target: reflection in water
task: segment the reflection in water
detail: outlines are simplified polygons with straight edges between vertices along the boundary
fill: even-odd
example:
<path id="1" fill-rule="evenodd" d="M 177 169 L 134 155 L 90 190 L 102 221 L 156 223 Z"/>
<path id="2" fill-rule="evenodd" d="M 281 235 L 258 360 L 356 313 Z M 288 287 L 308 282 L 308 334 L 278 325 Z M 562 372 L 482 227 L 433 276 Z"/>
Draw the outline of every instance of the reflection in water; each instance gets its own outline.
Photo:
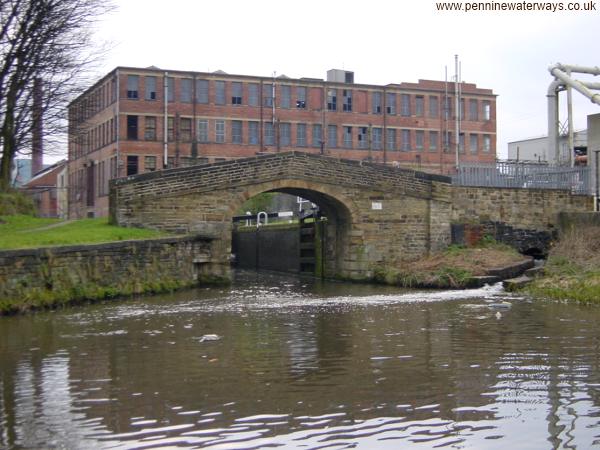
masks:
<path id="1" fill-rule="evenodd" d="M 0 320 L 0 448 L 157 448 L 162 447 L 244 449 L 275 447 L 311 449 L 361 448 L 366 449 L 430 448 L 589 448 L 600 444 L 600 373 L 599 368 L 600 308 L 511 297 L 496 287 L 467 291 L 442 292 L 404 291 L 388 287 L 335 283 L 262 274 L 243 274 L 230 288 L 204 289 Z"/>

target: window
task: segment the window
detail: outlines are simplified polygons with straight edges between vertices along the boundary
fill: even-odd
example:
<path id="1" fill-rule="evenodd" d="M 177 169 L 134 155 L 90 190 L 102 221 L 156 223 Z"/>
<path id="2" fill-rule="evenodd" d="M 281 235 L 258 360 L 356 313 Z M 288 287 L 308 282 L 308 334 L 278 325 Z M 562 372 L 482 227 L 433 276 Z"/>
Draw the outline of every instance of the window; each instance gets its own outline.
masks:
<path id="1" fill-rule="evenodd" d="M 146 116 L 145 119 L 145 129 L 144 138 L 145 140 L 149 140 L 151 141 L 156 140 L 156 117 L 152 116 Z"/>
<path id="2" fill-rule="evenodd" d="M 487 153 L 491 151 L 491 139 L 490 135 L 484 134 L 483 137 L 483 151 Z"/>
<path id="3" fill-rule="evenodd" d="M 410 151 L 411 146 L 410 145 L 410 130 L 403 129 L 402 131 L 401 129 L 401 150 L 404 151 Z"/>
<path id="4" fill-rule="evenodd" d="M 478 138 L 477 134 L 470 134 L 470 141 L 469 145 L 470 151 L 472 154 L 476 154 L 478 149 Z"/>
<path id="5" fill-rule="evenodd" d="M 465 151 L 465 134 L 461 132 L 460 134 L 459 132 L 459 151 L 460 153 L 464 153 Z"/>
<path id="6" fill-rule="evenodd" d="M 115 80 L 111 80 L 110 85 L 110 93 L 111 103 L 116 101 L 117 97 L 117 84 Z"/>
<path id="7" fill-rule="evenodd" d="M 382 96 L 381 92 L 373 92 L 372 95 L 372 113 L 375 114 L 381 114 L 382 112 Z"/>
<path id="8" fill-rule="evenodd" d="M 248 84 L 248 105 L 251 106 L 259 106 L 259 99 L 258 101 L 259 96 L 258 92 L 259 88 L 259 85 L 255 83 L 252 83 Z"/>
<path id="9" fill-rule="evenodd" d="M 320 124 L 313 124 L 312 131 L 312 146 L 315 147 L 321 147 L 321 144 L 323 140 L 322 131 L 322 125 Z"/>
<path id="10" fill-rule="evenodd" d="M 144 165 L 146 173 L 147 172 L 151 172 L 156 170 L 157 159 L 156 156 L 145 156 L 144 161 Z"/>
<path id="11" fill-rule="evenodd" d="M 423 150 L 424 146 L 424 131 L 422 130 L 416 130 L 415 135 L 415 146 L 416 150 L 420 151 Z"/>
<path id="12" fill-rule="evenodd" d="M 168 102 L 173 102 L 175 97 L 174 92 L 175 85 L 175 81 L 173 77 L 167 77 L 167 96 Z"/>
<path id="13" fill-rule="evenodd" d="M 132 140 L 137 140 L 138 138 L 138 116 L 136 115 L 128 115 L 127 118 L 127 139 Z"/>
<path id="14" fill-rule="evenodd" d="M 395 115 L 396 113 L 396 94 L 394 93 L 386 93 L 386 113 L 391 115 Z"/>
<path id="15" fill-rule="evenodd" d="M 118 178 L 117 177 L 117 157 L 115 156 L 110 159 L 110 175 L 109 173 L 110 179 Z"/>
<path id="16" fill-rule="evenodd" d="M 346 148 L 352 148 L 352 127 L 350 126 L 344 126 L 343 129 L 343 146 Z"/>
<path id="17" fill-rule="evenodd" d="M 259 122 L 254 121 L 250 121 L 249 123 L 248 121 L 248 140 L 249 144 L 254 145 L 258 145 L 259 143 Z"/>
<path id="18" fill-rule="evenodd" d="M 299 147 L 305 147 L 306 145 L 306 124 L 300 123 L 296 125 L 296 145 Z"/>
<path id="19" fill-rule="evenodd" d="M 232 82 L 232 96 L 231 101 L 232 105 L 241 105 L 242 103 L 242 91 L 243 87 L 241 82 Z"/>
<path id="20" fill-rule="evenodd" d="M 452 133 L 450 132 L 445 132 L 444 135 L 444 151 L 448 152 L 449 151 L 451 150 L 452 140 Z"/>
<path id="21" fill-rule="evenodd" d="M 345 90 L 344 88 L 343 93 L 343 111 L 347 112 L 351 112 L 352 110 L 352 91 L 350 90 Z"/>
<path id="22" fill-rule="evenodd" d="M 303 109 L 307 108 L 306 107 L 306 87 L 301 86 L 297 86 L 296 89 L 296 108 Z"/>
<path id="23" fill-rule="evenodd" d="M 486 122 L 487 121 L 491 120 L 491 105 L 489 101 L 483 101 L 483 118 Z"/>
<path id="24" fill-rule="evenodd" d="M 209 139 L 208 138 L 208 120 L 204 119 L 200 119 L 202 120 L 198 120 L 198 142 L 203 143 L 207 143 Z"/>
<path id="25" fill-rule="evenodd" d="M 439 98 L 435 96 L 430 96 L 429 99 L 429 117 L 432 118 L 438 118 L 439 116 Z"/>
<path id="26" fill-rule="evenodd" d="M 223 120 L 216 120 L 215 123 L 215 141 L 218 143 L 224 143 L 225 141 L 225 121 Z"/>
<path id="27" fill-rule="evenodd" d="M 154 76 L 146 76 L 145 79 L 145 100 L 155 100 L 157 99 L 156 84 L 156 77 Z"/>
<path id="28" fill-rule="evenodd" d="M 288 123 L 280 123 L 279 126 L 280 142 L 280 146 L 285 147 L 289 147 L 291 144 L 291 125 Z"/>
<path id="29" fill-rule="evenodd" d="M 387 128 L 386 131 L 386 149 L 391 151 L 395 151 L 397 149 L 396 146 L 396 130 L 391 128 Z"/>
<path id="30" fill-rule="evenodd" d="M 478 121 L 478 101 L 475 99 L 470 99 L 469 102 L 469 120 L 472 121 Z"/>
<path id="31" fill-rule="evenodd" d="M 225 81 L 215 81 L 215 104 L 218 105 L 224 105 L 225 103 Z"/>
<path id="32" fill-rule="evenodd" d="M 439 137 L 439 132 L 437 131 L 430 131 L 429 134 L 429 150 L 434 152 L 437 151 L 438 147 Z"/>
<path id="33" fill-rule="evenodd" d="M 328 89 L 327 92 L 327 109 L 331 111 L 336 111 L 337 109 L 337 90 L 335 89 Z"/>
<path id="34" fill-rule="evenodd" d="M 130 99 L 138 99 L 138 91 L 139 77 L 136 75 L 128 75 L 127 80 L 127 98 Z"/>
<path id="35" fill-rule="evenodd" d="M 368 147 L 368 128 L 366 127 L 359 127 L 358 130 L 358 145 L 359 149 L 367 149 Z"/>
<path id="36" fill-rule="evenodd" d="M 192 101 L 192 79 L 181 79 L 181 87 L 180 98 L 181 102 L 187 103 L 191 103 Z"/>
<path id="37" fill-rule="evenodd" d="M 465 101 L 464 99 L 460 99 L 459 104 L 459 112 L 460 120 L 465 120 Z"/>
<path id="38" fill-rule="evenodd" d="M 382 145 L 382 128 L 379 128 L 375 127 L 373 128 L 372 129 L 372 149 L 375 150 L 380 150 L 383 148 Z"/>
<path id="39" fill-rule="evenodd" d="M 271 84 L 263 84 L 263 106 L 270 107 L 274 106 L 273 105 L 273 85 Z"/>
<path id="40" fill-rule="evenodd" d="M 410 95 L 408 94 L 402 94 L 401 97 L 401 115 L 407 117 L 411 115 L 410 100 Z"/>
<path id="41" fill-rule="evenodd" d="M 138 156 L 132 155 L 128 155 L 127 158 L 126 174 L 127 176 L 134 175 L 138 173 Z"/>
<path id="42" fill-rule="evenodd" d="M 169 141 L 173 141 L 174 139 L 174 119 L 173 117 L 169 117 L 167 120 L 167 140 Z"/>
<path id="43" fill-rule="evenodd" d="M 331 148 L 336 148 L 337 146 L 337 126 L 335 125 L 328 125 L 328 147 Z"/>
<path id="44" fill-rule="evenodd" d="M 290 108 L 291 100 L 291 87 L 288 85 L 282 85 L 281 88 L 281 92 L 280 107 L 283 108 L 289 109 Z"/>
<path id="45" fill-rule="evenodd" d="M 416 96 L 415 99 L 415 115 L 418 117 L 423 117 L 424 113 L 424 97 L 422 96 Z"/>
<path id="46" fill-rule="evenodd" d="M 196 99 L 197 103 L 204 104 L 208 104 L 209 100 L 209 81 L 204 79 L 197 79 L 196 82 Z"/>
<path id="47" fill-rule="evenodd" d="M 179 137 L 181 142 L 191 142 L 192 134 L 192 118 L 181 118 L 179 121 Z"/>
<path id="48" fill-rule="evenodd" d="M 444 106 L 444 116 L 445 120 L 449 120 L 452 116 L 452 99 L 449 97 L 445 97 Z"/>
<path id="49" fill-rule="evenodd" d="M 271 122 L 265 122 L 264 125 L 264 145 L 266 146 L 270 145 L 270 146 L 274 145 L 274 130 L 273 123 Z"/>
<path id="50" fill-rule="evenodd" d="M 232 123 L 232 143 L 240 144 L 243 143 L 243 133 L 242 128 L 243 124 L 242 121 L 238 120 L 233 120 Z"/>

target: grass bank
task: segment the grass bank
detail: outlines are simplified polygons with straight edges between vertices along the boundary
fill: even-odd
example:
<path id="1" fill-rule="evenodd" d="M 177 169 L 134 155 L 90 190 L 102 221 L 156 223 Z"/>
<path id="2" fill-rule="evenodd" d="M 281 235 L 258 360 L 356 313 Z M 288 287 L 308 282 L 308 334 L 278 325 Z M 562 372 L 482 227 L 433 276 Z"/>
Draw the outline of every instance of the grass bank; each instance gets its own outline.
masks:
<path id="1" fill-rule="evenodd" d="M 165 236 L 165 233 L 151 230 L 132 228 L 126 228 L 110 225 L 107 218 L 85 219 L 70 221 L 61 221 L 57 219 L 39 218 L 26 215 L 12 215 L 8 216 L 0 216 L 0 250 L 5 249 L 31 248 L 51 246 L 86 244 L 128 240 L 155 238 Z"/>
<path id="2" fill-rule="evenodd" d="M 406 287 L 462 288 L 469 287 L 474 277 L 487 276 L 492 270 L 517 264 L 527 259 L 514 249 L 506 245 L 498 243 L 490 239 L 484 239 L 477 247 L 466 247 L 453 245 L 444 251 L 397 268 L 377 268 L 375 272 L 375 279 L 380 282 Z"/>
<path id="3" fill-rule="evenodd" d="M 535 296 L 564 300 L 571 300 L 600 303 L 600 228 L 589 225 L 584 225 L 572 229 L 563 234 L 558 242 L 551 250 L 544 271 L 544 275 L 522 289 L 524 291 Z"/>

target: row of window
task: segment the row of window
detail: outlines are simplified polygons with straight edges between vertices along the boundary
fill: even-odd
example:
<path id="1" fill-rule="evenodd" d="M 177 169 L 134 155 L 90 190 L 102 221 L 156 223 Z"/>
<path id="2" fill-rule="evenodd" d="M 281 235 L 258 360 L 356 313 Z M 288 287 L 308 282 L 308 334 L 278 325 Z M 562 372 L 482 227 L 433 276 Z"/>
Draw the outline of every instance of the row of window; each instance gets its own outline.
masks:
<path id="1" fill-rule="evenodd" d="M 384 128 L 363 126 L 347 126 L 327 125 L 327 138 L 323 138 L 323 124 L 313 124 L 299 123 L 295 124 L 295 137 L 292 136 L 292 124 L 283 122 L 278 123 L 263 122 L 263 146 L 298 147 L 320 147 L 326 144 L 328 148 L 367 149 L 382 150 Z M 260 145 L 260 121 L 247 121 L 244 127 L 244 121 L 236 120 L 232 121 L 200 119 L 197 123 L 197 139 L 199 143 L 223 143 Z M 399 150 L 423 150 L 426 145 L 426 130 L 386 128 L 385 146 L 389 150 L 397 150 L 399 141 Z M 179 126 L 175 127 L 174 118 L 168 118 L 168 141 L 178 140 L 186 142 L 192 142 L 192 118 L 179 118 Z M 480 134 L 470 133 L 469 138 L 469 146 L 472 152 L 476 152 L 480 147 L 487 152 L 491 150 L 491 135 L 483 134 L 479 143 Z M 156 141 L 156 117 L 147 115 L 144 119 L 144 140 Z M 139 139 L 138 116 L 127 116 L 127 135 L 130 140 Z M 427 146 L 432 151 L 437 151 L 441 133 L 436 130 L 428 130 Z M 444 148 L 452 145 L 451 133 L 445 133 Z M 464 133 L 460 133 L 461 148 L 464 148 Z M 343 132 L 339 141 L 339 131 Z M 230 133 L 229 139 L 226 130 Z M 208 125 L 212 122 L 212 128 Z"/>
<path id="2" fill-rule="evenodd" d="M 440 118 L 440 97 L 435 95 L 426 96 L 422 95 L 400 94 L 393 92 L 384 92 L 373 91 L 371 95 L 371 114 L 382 114 L 385 109 L 386 114 L 393 115 Z M 273 83 L 262 83 L 262 93 L 259 83 L 246 83 L 245 97 L 242 82 L 230 82 L 229 92 L 231 97 L 226 96 L 226 82 L 221 80 L 213 80 L 212 85 L 214 92 L 214 105 L 237 105 L 260 106 L 262 98 L 263 106 L 272 107 L 276 98 Z M 187 78 L 179 79 L 179 102 L 192 103 L 194 97 L 197 104 L 209 104 L 210 81 L 205 79 L 195 79 Z M 279 87 L 277 107 L 285 109 L 295 108 L 302 109 L 308 108 L 307 87 L 281 84 Z M 468 107 L 465 103 L 465 99 L 461 99 L 459 107 L 460 120 L 481 121 L 491 120 L 491 104 L 489 100 L 467 99 Z M 326 93 L 327 110 L 350 112 L 354 111 L 353 90 L 329 88 Z M 144 76 L 144 99 L 150 101 L 158 99 L 157 91 L 158 76 Z M 140 75 L 127 75 L 127 99 L 140 99 Z M 167 95 L 169 103 L 175 101 L 175 78 L 167 76 Z M 446 97 L 443 113 L 446 119 L 453 117 L 454 98 Z M 310 105 L 316 109 L 321 109 L 321 100 L 315 105 Z M 320 88 L 309 88 L 317 90 L 319 94 L 311 98 L 320 98 Z M 338 97 L 341 93 L 341 106 L 338 105 Z M 361 91 L 365 96 L 367 91 Z"/>
<path id="3" fill-rule="evenodd" d="M 88 119 L 104 109 L 116 101 L 117 95 L 117 87 L 116 80 L 111 78 L 97 87 L 82 98 L 70 108 L 70 120 L 73 125 L 77 125 Z"/>
<path id="4" fill-rule="evenodd" d="M 116 119 L 112 118 L 94 127 L 78 132 L 76 127 L 71 128 L 70 139 L 71 139 L 70 148 L 70 159 L 76 159 L 92 151 L 96 150 L 116 141 L 117 131 L 117 124 Z"/>

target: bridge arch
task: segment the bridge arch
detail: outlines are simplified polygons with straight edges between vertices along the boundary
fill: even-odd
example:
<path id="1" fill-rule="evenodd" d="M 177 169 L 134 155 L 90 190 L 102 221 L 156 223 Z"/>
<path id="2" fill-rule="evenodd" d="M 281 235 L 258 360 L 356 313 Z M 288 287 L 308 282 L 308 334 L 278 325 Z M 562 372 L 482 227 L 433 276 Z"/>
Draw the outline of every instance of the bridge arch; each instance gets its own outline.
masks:
<path id="1" fill-rule="evenodd" d="M 330 253 L 328 257 L 333 262 L 326 270 L 326 276 L 368 280 L 381 265 L 391 266 L 414 260 L 436 249 L 445 247 L 450 240 L 451 200 L 449 179 L 442 176 L 358 161 L 345 160 L 302 152 L 285 152 L 147 173 L 111 181 L 110 210 L 112 223 L 128 226 L 153 228 L 178 233 L 190 233 L 213 237 L 211 255 L 201 257 L 228 268 L 231 245 L 232 218 L 236 210 L 248 199 L 263 192 L 285 192 L 298 195 L 319 205 L 330 221 Z"/>
<path id="2" fill-rule="evenodd" d="M 358 235 L 352 236 L 351 232 L 360 221 L 360 212 L 354 201 L 350 198 L 340 189 L 330 185 L 308 181 L 284 178 L 279 180 L 257 184 L 249 186 L 234 199 L 229 207 L 230 215 L 234 215 L 246 201 L 260 194 L 267 192 L 285 193 L 301 197 L 317 205 L 327 220 L 324 239 L 325 243 L 323 267 L 325 276 L 331 277 L 338 276 L 344 273 L 345 262 L 349 260 L 356 249 L 363 246 L 362 236 Z"/>

